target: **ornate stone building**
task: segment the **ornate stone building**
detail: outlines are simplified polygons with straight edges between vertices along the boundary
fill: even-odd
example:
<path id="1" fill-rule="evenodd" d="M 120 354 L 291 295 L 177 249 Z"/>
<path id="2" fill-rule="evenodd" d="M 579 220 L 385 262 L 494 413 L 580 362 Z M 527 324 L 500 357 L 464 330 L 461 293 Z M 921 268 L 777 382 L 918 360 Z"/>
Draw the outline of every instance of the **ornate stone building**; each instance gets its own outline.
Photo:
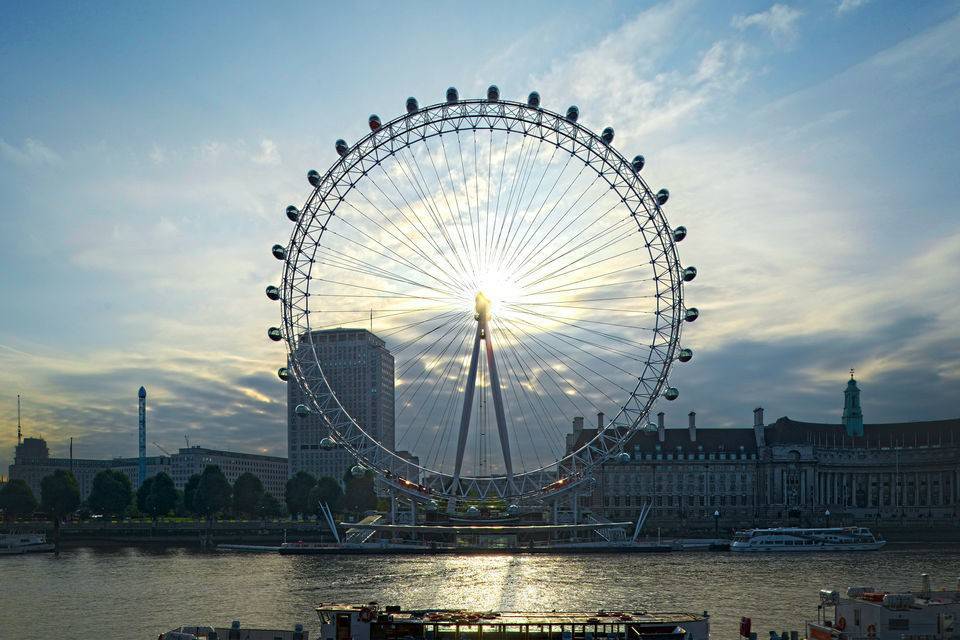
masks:
<path id="1" fill-rule="evenodd" d="M 658 428 L 636 434 L 626 446 L 630 462 L 608 462 L 596 474 L 592 492 L 581 498 L 581 507 L 615 520 L 635 519 L 646 502 L 652 506 L 647 525 L 681 529 L 797 524 L 812 526 L 856 522 L 890 525 L 957 518 L 960 501 L 960 419 L 888 424 L 864 424 L 857 382 L 851 377 L 845 391 L 845 403 L 841 424 L 808 423 L 784 417 L 766 425 L 762 408 L 755 409 L 752 428 L 698 429 L 695 412 L 689 414 L 686 428 L 667 428 L 665 414 L 658 414 Z M 581 420 L 575 419 L 573 432 L 568 438 L 568 448 L 592 438 L 597 429 L 585 429 Z"/>

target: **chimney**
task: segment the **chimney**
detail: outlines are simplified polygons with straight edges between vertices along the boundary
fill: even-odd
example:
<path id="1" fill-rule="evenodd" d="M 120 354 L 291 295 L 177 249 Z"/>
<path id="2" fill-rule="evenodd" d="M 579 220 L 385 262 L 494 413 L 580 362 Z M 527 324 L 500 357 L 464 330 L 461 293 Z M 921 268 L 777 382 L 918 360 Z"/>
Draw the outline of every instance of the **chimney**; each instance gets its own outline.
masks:
<path id="1" fill-rule="evenodd" d="M 696 411 L 692 411 L 688 413 L 689 432 L 690 442 L 696 442 Z"/>
<path id="2" fill-rule="evenodd" d="M 573 418 L 573 429 L 574 433 L 578 433 L 582 431 L 584 426 L 584 418 L 581 416 L 577 416 Z"/>
<path id="3" fill-rule="evenodd" d="M 665 442 L 665 413 L 661 411 L 657 413 L 658 421 L 658 439 L 660 443 Z"/>
<path id="4" fill-rule="evenodd" d="M 604 420 L 605 416 L 603 412 L 599 412 L 597 415 L 597 425 L 598 431 L 603 429 L 604 427 Z"/>
<path id="5" fill-rule="evenodd" d="M 758 407 L 753 410 L 754 416 L 754 428 L 756 447 L 765 447 L 764 420 L 763 411 L 764 411 L 762 407 Z"/>

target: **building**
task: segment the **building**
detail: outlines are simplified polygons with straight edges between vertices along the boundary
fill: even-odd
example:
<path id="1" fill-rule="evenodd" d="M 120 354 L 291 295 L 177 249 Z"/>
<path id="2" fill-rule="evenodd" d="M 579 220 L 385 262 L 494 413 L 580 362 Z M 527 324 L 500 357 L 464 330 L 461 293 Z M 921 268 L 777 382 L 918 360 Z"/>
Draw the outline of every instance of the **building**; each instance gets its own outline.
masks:
<path id="1" fill-rule="evenodd" d="M 266 492 L 271 494 L 280 501 L 284 500 L 287 475 L 287 459 L 282 457 L 224 451 L 193 446 L 188 448 L 180 448 L 177 454 L 171 456 L 171 476 L 178 489 L 183 489 L 192 474 L 201 474 L 207 465 L 217 465 L 232 485 L 239 476 L 245 473 L 251 473 L 259 478 Z"/>
<path id="2" fill-rule="evenodd" d="M 395 429 L 394 358 L 386 348 L 385 342 L 366 329 L 345 329 L 318 330 L 301 338 L 299 348 L 309 349 L 312 343 L 320 362 L 325 376 L 341 404 L 363 429 L 392 452 L 395 447 Z M 299 384 L 292 380 L 288 386 L 288 442 L 289 476 L 303 470 L 316 477 L 329 476 L 340 481 L 355 461 L 349 453 L 339 448 L 324 450 L 320 445 L 322 439 L 331 435 L 316 412 L 301 418 L 294 413 L 298 404 L 309 404 Z"/>
<path id="3" fill-rule="evenodd" d="M 162 472 L 168 473 L 174 481 L 176 488 L 182 490 L 191 474 L 200 473 L 207 464 L 217 464 L 231 483 L 244 472 L 250 472 L 259 477 L 265 489 L 279 499 L 283 500 L 287 468 L 287 459 L 280 457 L 212 450 L 198 447 L 189 447 L 171 456 L 147 456 L 145 460 L 148 478 Z M 14 462 L 9 468 L 9 478 L 25 480 L 39 501 L 42 479 L 60 469 L 73 471 L 78 483 L 82 500 L 89 496 L 96 474 L 106 469 L 121 470 L 130 480 L 135 489 L 140 475 L 140 457 L 104 459 L 51 458 L 46 441 L 40 438 L 25 438 L 16 448 Z"/>
<path id="4" fill-rule="evenodd" d="M 650 504 L 650 525 L 681 529 L 784 524 L 820 525 L 859 522 L 894 524 L 956 519 L 960 502 L 960 419 L 888 424 L 864 424 L 860 401 L 860 390 L 852 376 L 845 390 L 841 424 L 804 423 L 783 417 L 767 425 L 762 407 L 754 410 L 752 428 L 698 429 L 695 412 L 689 412 L 686 427 L 668 428 L 665 414 L 659 414 L 657 428 L 635 434 L 626 445 L 630 461 L 611 460 L 596 470 L 593 489 L 580 499 L 581 507 L 614 519 L 635 519 L 644 504 Z M 596 435 L 596 429 L 584 429 L 582 419 L 575 419 L 573 432 L 567 436 L 567 449 L 578 447 Z"/>
<path id="5" fill-rule="evenodd" d="M 121 471 L 130 479 L 131 486 L 136 488 L 140 477 L 140 457 L 104 459 L 51 458 L 46 441 L 41 438 L 24 438 L 15 450 L 14 462 L 9 468 L 8 474 L 10 479 L 21 479 L 27 482 L 39 502 L 42 479 L 60 469 L 72 471 L 79 485 L 81 498 L 85 499 L 89 496 L 96 474 L 106 469 Z M 166 456 L 147 456 L 145 460 L 148 478 L 162 472 L 171 473 L 171 458 Z"/>

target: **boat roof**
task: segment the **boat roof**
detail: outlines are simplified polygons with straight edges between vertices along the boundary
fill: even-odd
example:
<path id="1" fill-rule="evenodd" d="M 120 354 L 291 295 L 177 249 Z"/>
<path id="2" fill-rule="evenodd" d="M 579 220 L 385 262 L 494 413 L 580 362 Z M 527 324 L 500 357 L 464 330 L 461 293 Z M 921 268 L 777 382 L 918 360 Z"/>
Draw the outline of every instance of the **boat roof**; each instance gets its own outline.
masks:
<path id="1" fill-rule="evenodd" d="M 393 607 L 388 610 L 376 604 L 364 605 L 360 604 L 322 603 L 316 607 L 317 612 L 336 613 L 358 613 L 364 610 L 371 610 L 392 616 L 393 622 L 406 622 L 412 624 L 426 624 L 445 623 L 479 625 L 516 625 L 613 624 L 636 623 L 661 624 L 675 624 L 701 621 L 705 617 L 687 612 L 606 611 L 582 612 L 516 612 L 478 611 L 463 609 L 437 609 L 405 610 Z"/>

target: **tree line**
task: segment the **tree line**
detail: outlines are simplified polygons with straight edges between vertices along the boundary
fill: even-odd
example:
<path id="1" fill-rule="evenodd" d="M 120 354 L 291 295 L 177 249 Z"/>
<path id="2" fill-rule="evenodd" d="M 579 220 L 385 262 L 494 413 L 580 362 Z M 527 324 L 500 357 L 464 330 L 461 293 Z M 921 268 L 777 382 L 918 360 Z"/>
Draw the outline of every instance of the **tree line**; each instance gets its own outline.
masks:
<path id="1" fill-rule="evenodd" d="M 162 517 L 173 515 L 204 518 L 211 522 L 218 516 L 228 515 L 239 518 L 271 519 L 290 515 L 295 518 L 319 515 L 319 503 L 324 502 L 336 513 L 360 513 L 377 507 L 372 474 L 355 477 L 348 472 L 341 483 L 330 477 L 317 478 L 301 470 L 286 482 L 283 504 L 265 490 L 260 479 L 255 474 L 243 473 L 232 485 L 217 465 L 207 465 L 201 474 L 191 475 L 182 491 L 177 490 L 171 476 L 162 472 L 148 478 L 135 491 L 128 476 L 120 471 L 105 469 L 95 475 L 89 497 L 82 502 L 78 482 L 70 470 L 58 470 L 42 479 L 39 503 L 25 480 L 13 479 L 0 487 L 0 511 L 7 520 L 31 517 L 38 511 L 51 518 L 57 531 L 62 520 L 73 515 L 83 518 L 93 514 L 123 519 L 129 517 L 151 517 L 155 523 Z"/>

